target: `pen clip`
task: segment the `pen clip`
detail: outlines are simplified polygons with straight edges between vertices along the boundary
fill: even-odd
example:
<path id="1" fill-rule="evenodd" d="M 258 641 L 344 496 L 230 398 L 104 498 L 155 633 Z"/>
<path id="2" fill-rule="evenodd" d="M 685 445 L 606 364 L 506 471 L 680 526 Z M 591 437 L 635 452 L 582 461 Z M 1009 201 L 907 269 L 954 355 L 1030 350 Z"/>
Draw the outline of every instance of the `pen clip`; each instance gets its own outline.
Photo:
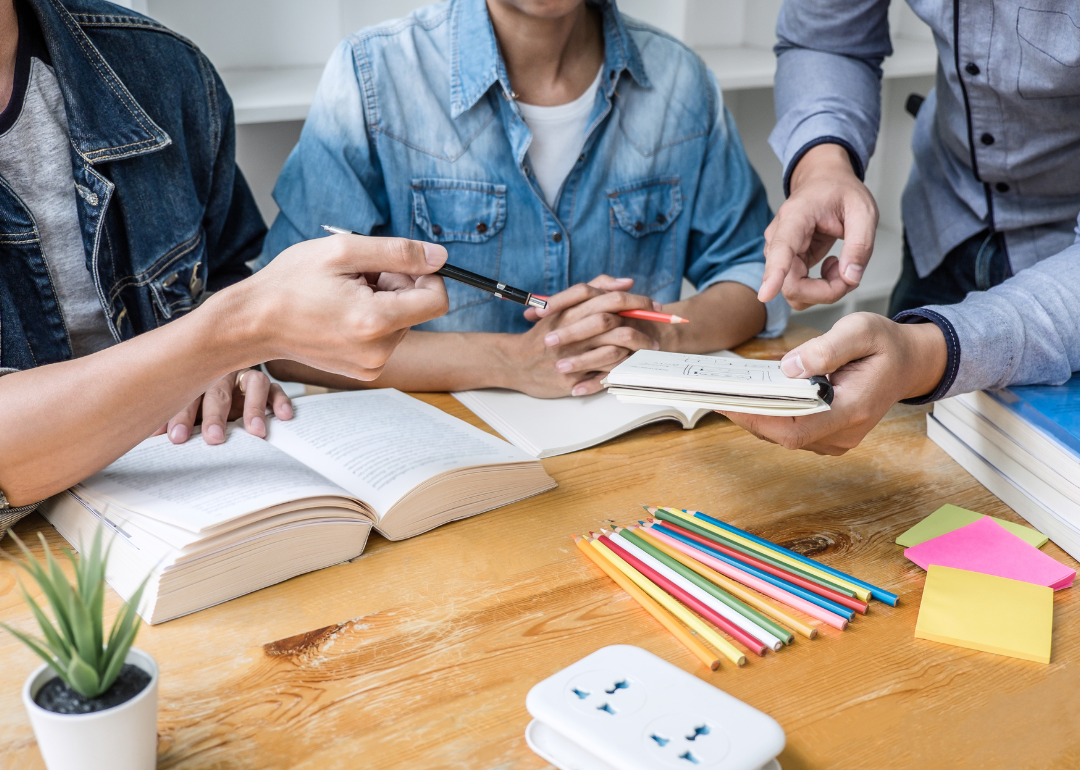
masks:
<path id="1" fill-rule="evenodd" d="M 820 375 L 816 375 L 809 378 L 809 382 L 818 386 L 818 395 L 827 405 L 831 405 L 834 395 L 833 387 L 830 381 L 824 376 Z"/>

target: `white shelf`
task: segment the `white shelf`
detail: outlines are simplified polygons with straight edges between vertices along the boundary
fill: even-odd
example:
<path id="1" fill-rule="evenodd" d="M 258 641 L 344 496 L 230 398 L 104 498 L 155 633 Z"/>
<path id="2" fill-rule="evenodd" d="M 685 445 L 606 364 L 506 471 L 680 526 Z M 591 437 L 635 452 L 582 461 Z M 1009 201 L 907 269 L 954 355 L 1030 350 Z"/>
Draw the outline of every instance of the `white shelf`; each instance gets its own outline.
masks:
<path id="1" fill-rule="evenodd" d="M 771 49 L 742 46 L 738 47 L 701 47 L 694 49 L 716 75 L 723 91 L 730 91 L 772 87 L 776 68 L 776 59 Z M 936 72 L 937 52 L 933 42 L 898 38 L 894 42 L 894 54 L 885 60 L 883 67 L 885 78 L 893 78 L 932 75 Z"/>
<path id="2" fill-rule="evenodd" d="M 282 121 L 305 120 L 323 70 L 323 66 L 299 66 L 294 67 L 221 70 L 220 75 L 234 103 L 236 124 L 266 123 Z"/>

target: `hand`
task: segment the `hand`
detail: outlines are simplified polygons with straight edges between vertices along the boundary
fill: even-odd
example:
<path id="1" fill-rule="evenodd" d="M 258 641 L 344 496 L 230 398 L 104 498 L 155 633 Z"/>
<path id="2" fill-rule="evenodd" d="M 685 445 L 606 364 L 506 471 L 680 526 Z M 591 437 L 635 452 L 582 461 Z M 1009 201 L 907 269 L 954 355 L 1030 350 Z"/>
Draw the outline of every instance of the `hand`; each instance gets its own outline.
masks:
<path id="1" fill-rule="evenodd" d="M 528 333 L 509 337 L 506 352 L 511 387 L 537 397 L 583 396 L 601 390 L 600 380 L 612 368 L 638 349 L 660 349 L 654 325 L 617 315 L 625 309 L 659 310 L 661 305 L 644 296 L 629 294 L 634 280 L 601 275 L 586 284 L 578 284 L 549 298 L 547 308 L 540 310 L 529 308 L 525 313 L 526 319 L 538 321 Z"/>
<path id="2" fill-rule="evenodd" d="M 289 420 L 294 416 L 291 401 L 281 388 L 259 370 L 244 369 L 224 376 L 211 385 L 205 392 L 152 435 L 160 435 L 167 432 L 172 443 L 181 444 L 187 441 L 198 418 L 201 407 L 202 437 L 207 444 L 215 445 L 225 442 L 225 423 L 243 415 L 245 428 L 249 434 L 262 438 L 266 437 L 265 413 L 268 405 L 278 419 Z"/>
<path id="3" fill-rule="evenodd" d="M 735 423 L 762 439 L 793 449 L 805 449 L 824 455 L 840 455 L 855 447 L 897 401 L 929 394 L 937 387 L 944 375 L 947 362 L 947 349 L 943 333 L 933 323 L 899 324 L 872 313 L 856 313 L 840 319 L 830 331 L 790 351 L 782 360 L 782 371 L 792 378 L 828 374 L 835 392 L 831 410 L 803 417 L 765 417 L 733 412 L 721 412 Z"/>
<path id="4" fill-rule="evenodd" d="M 858 286 L 872 254 L 879 211 L 871 193 L 855 174 L 847 150 L 837 144 L 822 144 L 810 149 L 798 163 L 791 176 L 790 195 L 766 230 L 766 267 L 758 298 L 765 303 L 781 292 L 795 310 L 801 310 L 816 304 L 832 304 Z M 827 257 L 821 267 L 821 279 L 808 278 L 810 268 L 823 259 L 839 237 L 844 243 L 839 258 Z"/>
<path id="5" fill-rule="evenodd" d="M 446 262 L 446 250 L 439 245 L 396 238 L 379 238 L 351 235 L 335 235 L 290 246 L 253 277 L 211 297 L 207 302 L 234 302 L 233 310 L 244 330 L 243 339 L 258 342 L 259 360 L 288 359 L 328 372 L 362 380 L 374 380 L 409 328 L 444 314 L 449 305 L 442 278 L 432 274 Z"/>

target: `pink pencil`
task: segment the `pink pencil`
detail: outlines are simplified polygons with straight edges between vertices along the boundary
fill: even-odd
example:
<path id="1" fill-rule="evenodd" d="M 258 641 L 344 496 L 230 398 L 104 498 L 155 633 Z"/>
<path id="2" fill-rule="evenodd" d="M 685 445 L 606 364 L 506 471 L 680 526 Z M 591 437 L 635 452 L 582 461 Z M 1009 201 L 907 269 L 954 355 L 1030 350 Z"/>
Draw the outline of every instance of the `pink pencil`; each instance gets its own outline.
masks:
<path id="1" fill-rule="evenodd" d="M 657 528 L 649 526 L 649 534 L 692 558 L 724 575 L 841 630 L 846 628 L 847 620 L 827 610 L 766 582 L 663 533 Z"/>
<path id="2" fill-rule="evenodd" d="M 690 321 L 677 315 L 653 311 L 641 310 L 630 310 L 617 313 L 620 316 L 663 323 L 674 324 L 689 323 Z M 537 299 L 547 301 L 549 297 L 538 295 L 531 295 Z"/>

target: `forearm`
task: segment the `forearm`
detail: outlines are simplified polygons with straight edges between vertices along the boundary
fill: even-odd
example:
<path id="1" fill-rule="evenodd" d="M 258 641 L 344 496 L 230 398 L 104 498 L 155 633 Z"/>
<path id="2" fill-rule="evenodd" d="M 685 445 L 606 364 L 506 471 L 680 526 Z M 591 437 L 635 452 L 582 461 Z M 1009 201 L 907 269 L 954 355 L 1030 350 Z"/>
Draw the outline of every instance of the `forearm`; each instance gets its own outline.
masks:
<path id="1" fill-rule="evenodd" d="M 191 314 L 168 325 L 85 358 L 45 366 L 0 377 L 0 488 L 13 507 L 35 503 L 68 487 L 101 469 L 159 428 L 221 375 L 259 361 L 259 349 L 242 344 L 246 334 L 235 308 L 235 289 L 217 294 Z"/>
<path id="2" fill-rule="evenodd" d="M 766 307 L 758 300 L 754 291 L 741 283 L 721 281 L 688 299 L 665 305 L 662 311 L 678 315 L 689 320 L 689 324 L 649 324 L 648 332 L 658 335 L 662 350 L 674 352 L 703 353 L 732 348 L 759 334 L 766 324 Z"/>
<path id="3" fill-rule="evenodd" d="M 409 331 L 376 380 L 367 382 L 329 373 L 293 361 L 273 361 L 268 364 L 269 371 L 275 378 L 336 389 L 387 388 L 417 392 L 438 392 L 496 387 L 513 387 L 514 371 L 508 363 L 507 348 L 519 335 L 501 334 Z"/>

